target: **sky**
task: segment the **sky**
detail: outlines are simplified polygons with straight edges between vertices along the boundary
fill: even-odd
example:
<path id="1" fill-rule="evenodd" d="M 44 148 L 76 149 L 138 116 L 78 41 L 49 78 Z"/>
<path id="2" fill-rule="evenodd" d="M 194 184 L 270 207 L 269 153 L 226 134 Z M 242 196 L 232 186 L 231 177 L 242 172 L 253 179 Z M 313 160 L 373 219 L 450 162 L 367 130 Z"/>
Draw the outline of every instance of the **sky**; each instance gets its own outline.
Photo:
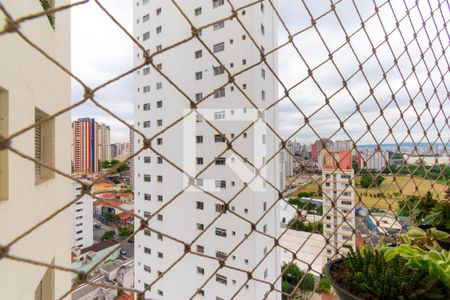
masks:
<path id="1" fill-rule="evenodd" d="M 375 140 L 389 142 L 405 140 L 418 142 L 425 132 L 432 143 L 436 140 L 438 132 L 444 129 L 441 134 L 442 141 L 448 144 L 450 128 L 447 121 L 450 110 L 446 96 L 446 86 L 441 83 L 441 73 L 436 66 L 427 77 L 428 68 L 433 68 L 436 57 L 442 56 L 442 45 L 448 46 L 449 35 L 444 31 L 432 42 L 432 47 L 425 52 L 424 59 L 420 61 L 420 50 L 425 51 L 428 47 L 429 38 L 433 39 L 436 35 L 436 28 L 442 29 L 442 19 L 450 19 L 450 10 L 445 8 L 435 14 L 434 19 L 427 22 L 426 30 L 422 29 L 422 18 L 426 20 L 430 14 L 430 4 L 435 10 L 437 1 L 419 3 L 420 10 L 414 7 L 400 23 L 400 30 L 396 30 L 393 10 L 399 19 L 405 16 L 405 11 L 413 6 L 415 1 L 397 1 L 382 5 L 385 1 L 356 1 L 357 10 L 351 0 L 336 1 L 336 14 L 330 13 L 317 20 L 316 27 L 301 31 L 311 25 L 311 18 L 316 19 L 330 8 L 330 0 L 305 0 L 306 8 L 301 1 L 279 0 L 277 7 L 291 34 L 302 32 L 294 36 L 294 42 L 300 52 L 302 58 L 291 44 L 278 50 L 278 76 L 286 87 L 290 88 L 306 77 L 308 68 L 302 59 L 312 68 L 320 65 L 313 73 L 314 80 L 309 78 L 291 90 L 290 95 L 295 105 L 286 98 L 279 103 L 279 131 L 283 138 L 291 137 L 298 128 L 305 126 L 303 114 L 312 115 L 310 123 L 314 131 L 306 126 L 294 136 L 301 143 L 313 143 L 319 136 L 325 138 L 335 134 L 332 139 L 348 139 L 347 133 L 362 144 L 373 144 Z M 132 68 L 133 64 L 133 43 L 92 0 L 87 4 L 72 8 L 72 71 L 92 88 Z M 95 96 L 96 100 L 129 123 L 133 124 L 133 97 L 132 76 L 129 75 L 99 91 Z M 89 103 L 73 110 L 72 119 L 89 116 L 110 125 L 112 142 L 128 141 L 128 129 L 111 116 Z M 129 32 L 133 32 L 133 1 L 117 0 L 100 1 L 108 10 Z M 77 83 L 72 83 L 73 103 L 82 98 L 83 91 Z M 282 25 L 278 23 L 278 44 L 286 43 L 288 35 Z M 439 69 L 445 73 L 448 67 L 449 53 L 438 62 Z M 361 29 L 361 17 L 364 21 L 374 13 L 374 2 L 379 6 L 379 16 L 375 15 L 365 23 L 365 28 Z M 333 54 L 334 65 L 331 61 L 321 64 L 328 59 L 327 46 L 330 51 L 340 49 Z M 356 106 L 355 101 L 360 103 L 360 114 L 352 115 Z M 366 134 L 367 126 L 365 122 L 374 123 L 371 128 L 372 135 Z M 345 120 L 345 132 L 339 129 L 339 119 Z M 345 42 L 345 34 L 342 28 L 351 36 L 350 44 Z M 355 55 L 363 64 L 363 73 L 357 72 L 359 63 Z M 371 97 L 367 82 L 376 87 Z M 409 57 L 404 51 L 404 39 L 408 44 Z M 383 107 L 385 119 L 380 118 L 379 106 Z M 385 36 L 384 30 L 389 33 L 389 44 L 384 42 Z M 377 57 L 371 56 L 373 46 L 377 47 Z M 393 132 L 389 136 L 387 122 L 393 127 Z M 392 91 L 396 92 L 396 102 L 391 101 Z M 347 79 L 347 88 L 342 89 L 343 78 Z M 398 58 L 398 68 L 393 64 L 394 56 Z M 384 80 L 380 64 L 386 72 L 386 80 Z M 446 85 L 450 84 L 448 74 L 444 80 Z M 402 111 L 404 121 L 397 122 Z M 401 86 L 405 77 L 407 89 Z M 447 104 L 443 109 L 438 108 L 440 103 Z M 420 121 L 424 128 L 416 121 L 422 112 Z M 412 61 L 416 72 L 411 74 Z M 414 107 L 410 106 L 410 98 L 413 98 Z M 406 135 L 409 126 L 412 136 Z M 414 37 L 413 27 L 419 33 Z M 431 123 L 434 115 L 436 127 Z M 280 86 L 280 96 L 284 93 Z M 329 97 L 329 105 L 324 104 Z M 429 101 L 428 109 L 425 100 Z M 432 93 L 436 86 L 436 94 Z M 301 114 L 295 106 L 301 109 Z"/>

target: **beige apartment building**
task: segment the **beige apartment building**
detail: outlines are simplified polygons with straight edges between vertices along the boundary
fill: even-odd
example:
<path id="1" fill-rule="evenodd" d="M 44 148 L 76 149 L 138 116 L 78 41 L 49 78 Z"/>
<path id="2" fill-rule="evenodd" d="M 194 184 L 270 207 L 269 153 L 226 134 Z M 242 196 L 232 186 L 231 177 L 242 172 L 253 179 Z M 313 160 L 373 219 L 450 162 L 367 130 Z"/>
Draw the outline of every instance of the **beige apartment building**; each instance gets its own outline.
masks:
<path id="1" fill-rule="evenodd" d="M 15 33 L 0 35 L 0 135 L 6 137 L 70 105 L 71 91 L 70 77 L 44 56 L 29 45 Z M 71 181 L 58 175 L 46 168 L 42 167 L 7 150 L 0 150 L 0 245 L 6 245 L 60 208 L 71 200 Z M 57 299 L 70 289 L 70 273 L 58 271 L 51 268 L 16 261 L 0 256 L 0 290 L 2 299 L 27 299 L 46 300 Z M 6 250 L 8 254 L 17 257 L 62 266 L 70 266 L 71 226 L 71 209 L 66 209 L 19 240 Z M 11 146 L 25 155 L 70 174 L 71 133 L 70 112 L 45 122 L 11 140 Z M 70 69 L 70 10 L 65 10 L 49 18 L 45 16 L 21 23 L 19 28 L 25 36 L 68 69 Z M 1 0 L 2 4 L 15 19 L 44 10 L 40 0 Z M 50 5 L 58 6 L 70 3 L 70 0 L 49 0 Z M 5 27 L 5 19 L 2 13 L 0 20 L 0 29 Z"/>

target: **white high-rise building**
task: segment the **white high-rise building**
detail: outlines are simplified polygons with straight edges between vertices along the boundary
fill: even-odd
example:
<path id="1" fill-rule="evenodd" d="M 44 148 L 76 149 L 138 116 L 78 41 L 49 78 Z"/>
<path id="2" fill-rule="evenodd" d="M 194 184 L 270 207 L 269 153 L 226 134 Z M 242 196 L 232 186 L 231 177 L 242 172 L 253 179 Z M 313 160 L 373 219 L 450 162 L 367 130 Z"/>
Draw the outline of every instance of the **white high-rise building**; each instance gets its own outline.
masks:
<path id="1" fill-rule="evenodd" d="M 355 226 L 355 212 L 354 208 L 355 204 L 354 177 L 354 171 L 352 165 L 352 150 L 343 150 L 338 152 L 332 153 L 322 149 L 321 154 L 323 158 L 322 175 L 323 182 L 322 186 L 323 194 L 323 205 L 324 225 L 323 230 L 325 237 L 329 239 L 329 243 L 326 246 L 325 256 L 327 260 L 331 259 L 337 254 L 345 254 L 349 252 L 348 247 L 355 248 L 355 234 L 352 233 Z"/>
<path id="2" fill-rule="evenodd" d="M 235 299 L 281 299 L 281 294 L 270 290 L 270 282 L 280 291 L 281 285 L 277 279 L 281 270 L 280 256 L 271 237 L 279 234 L 279 220 L 278 205 L 273 205 L 279 194 L 259 177 L 245 188 L 245 184 L 253 177 L 249 164 L 231 151 L 222 152 L 227 149 L 227 140 L 232 141 L 232 147 L 251 163 L 259 167 L 268 162 L 261 174 L 271 183 L 278 187 L 280 179 L 278 158 L 269 161 L 280 145 L 267 126 L 259 123 L 249 129 L 245 128 L 260 115 L 234 84 L 227 84 L 229 79 L 225 67 L 233 74 L 248 69 L 235 77 L 235 84 L 262 110 L 278 99 L 278 87 L 273 75 L 265 63 L 249 68 L 260 61 L 260 49 L 267 51 L 276 47 L 276 17 L 268 3 L 254 3 L 249 0 L 232 1 L 239 17 L 248 30 L 248 34 L 235 19 L 222 21 L 203 29 L 200 37 L 219 59 L 219 64 L 196 37 L 154 57 L 152 62 L 177 85 L 184 95 L 167 81 L 152 66 L 145 66 L 134 73 L 135 109 L 134 126 L 149 138 L 190 112 L 191 105 L 186 96 L 198 103 L 198 109 L 203 117 L 194 113 L 152 140 L 152 146 L 185 172 L 194 175 L 213 162 L 195 181 L 191 181 L 167 161 L 150 150 L 143 151 L 134 161 L 135 213 L 145 217 L 153 216 L 149 223 L 150 227 L 167 235 L 147 230 L 138 234 L 135 240 L 135 288 L 142 290 L 147 288 L 146 299 L 229 299 L 236 294 Z M 191 25 L 185 21 L 175 5 L 169 1 L 143 1 L 134 2 L 134 35 L 151 54 L 170 46 L 192 35 Z M 231 16 L 231 7 L 223 0 L 177 1 L 180 8 L 197 28 Z M 272 109 L 262 114 L 265 121 L 277 130 L 277 111 Z M 135 66 L 144 63 L 142 49 L 135 47 Z M 272 70 L 277 70 L 276 54 L 271 54 L 265 59 Z M 195 183 L 197 187 L 207 190 L 209 195 L 192 186 L 179 195 L 188 183 Z M 135 136 L 135 149 L 140 149 L 143 144 L 141 136 Z M 218 269 L 219 262 L 224 260 L 228 267 Z M 214 124 L 221 134 L 210 127 L 205 119 Z M 169 237 L 175 238 L 192 247 L 188 248 Z M 257 223 L 255 227 L 260 233 L 253 231 L 251 223 Z M 248 280 L 249 271 L 256 280 Z M 157 277 L 169 268 L 162 278 Z M 249 32 L 257 44 L 253 44 Z"/>
<path id="3" fill-rule="evenodd" d="M 73 212 L 73 242 L 72 247 L 76 247 L 82 249 L 92 246 L 93 242 L 93 200 L 91 196 L 87 195 L 83 195 L 81 198 L 76 201 L 72 208 Z M 80 196 L 82 188 L 79 183 L 73 183 L 73 199 Z M 87 185 L 91 182 L 86 181 Z"/>
<path id="4" fill-rule="evenodd" d="M 111 154 L 110 133 L 110 127 L 102 123 L 101 123 L 99 124 L 98 125 L 98 159 L 101 161 L 111 161 Z"/>
<path id="5" fill-rule="evenodd" d="M 71 180 L 57 174 L 50 169 L 14 154 L 0 146 L 0 290 L 2 299 L 34 300 L 58 299 L 71 289 L 71 273 L 39 265 L 8 259 L 1 254 L 8 254 L 25 260 L 29 259 L 47 265 L 69 266 L 71 245 L 71 209 L 60 210 L 57 215 L 40 224 L 72 200 Z M 50 60 L 24 41 L 17 33 L 11 32 L 1 35 L 0 43 L 0 140 L 33 124 L 37 125 L 11 140 L 11 145 L 25 155 L 45 165 L 50 166 L 66 174 L 71 173 L 71 126 L 70 113 L 61 114 L 52 120 L 47 117 L 71 105 L 71 78 Z M 71 46 L 70 10 L 63 10 L 55 14 L 44 15 L 19 25 L 21 33 L 66 68 L 70 70 Z M 11 16 L 17 18 L 44 11 L 41 0 L 2 0 L 1 3 Z M 51 7 L 71 4 L 69 0 L 49 1 Z M 7 19 L 4 15 L 0 20 L 0 28 L 5 28 Z M 28 233 L 7 248 L 3 248 L 25 233 Z"/>

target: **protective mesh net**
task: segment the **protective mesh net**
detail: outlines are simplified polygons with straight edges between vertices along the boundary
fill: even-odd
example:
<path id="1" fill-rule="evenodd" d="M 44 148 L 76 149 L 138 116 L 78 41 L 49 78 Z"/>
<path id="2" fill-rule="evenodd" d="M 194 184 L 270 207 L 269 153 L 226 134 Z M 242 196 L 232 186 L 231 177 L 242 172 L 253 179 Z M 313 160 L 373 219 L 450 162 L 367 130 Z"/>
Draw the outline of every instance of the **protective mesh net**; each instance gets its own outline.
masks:
<path id="1" fill-rule="evenodd" d="M 81 185 L 83 190 L 80 196 L 66 203 L 30 228 L 0 247 L 0 259 L 42 266 L 77 275 L 77 280 L 63 298 L 84 284 L 131 292 L 141 297 L 169 272 L 177 272 L 177 265 L 189 254 L 218 262 L 218 267 L 206 277 L 191 298 L 208 285 L 220 270 L 226 268 L 246 276 L 244 283 L 235 288 L 234 299 L 252 281 L 266 284 L 266 297 L 277 292 L 289 299 L 308 298 L 325 291 L 319 282 L 320 272 L 312 266 L 326 255 L 331 258 L 339 253 L 346 243 L 375 245 L 385 238 L 392 238 L 392 233 L 412 221 L 409 213 L 429 197 L 444 201 L 449 184 L 448 152 L 449 134 L 448 49 L 450 37 L 447 27 L 450 17 L 448 1 L 358 1 L 350 0 L 330 1 L 320 6 L 314 1 L 300 0 L 289 3 L 290 15 L 277 1 L 261 0 L 238 6 L 231 0 L 226 0 L 224 5 L 229 12 L 227 17 L 199 26 L 191 20 L 181 1 L 169 0 L 179 13 L 176 17 L 190 29 L 191 35 L 154 52 L 148 51 L 141 41 L 123 27 L 108 10 L 106 1 L 87 0 L 54 7 L 42 0 L 44 9 L 24 16 L 12 16 L 6 4 L 0 3 L 5 20 L 0 36 L 15 35 L 82 86 L 85 92 L 82 99 L 8 136 L 0 136 L 0 150 L 9 152 Z M 17 256 L 10 248 L 86 195 L 113 207 L 119 212 L 125 209 L 96 195 L 91 189 L 96 182 L 100 182 L 144 151 L 149 151 L 159 156 L 176 172 L 189 178 L 189 185 L 176 193 L 155 211 L 145 217 L 132 211 L 135 218 L 135 231 L 117 245 L 111 254 L 121 248 L 138 233 L 147 230 L 171 240 L 184 248 L 184 252 L 142 290 L 94 282 L 90 276 L 103 261 L 98 262 L 86 272 Z M 232 138 L 222 134 L 220 127 L 207 118 L 203 119 L 216 134 L 224 136 L 226 147 L 216 158 L 229 151 L 243 160 L 256 172 L 231 199 L 225 199 L 200 187 L 196 187 L 215 201 L 223 204 L 223 210 L 191 240 L 181 240 L 172 232 L 164 232 L 152 221 L 178 200 L 216 160 L 209 161 L 196 175 L 189 173 L 158 146 L 157 140 L 193 113 L 202 114 L 201 106 L 211 100 L 219 89 L 232 86 L 252 108 L 260 108 L 238 81 L 243 74 L 262 65 L 280 86 L 280 98 L 272 101 L 270 106 L 263 108 L 257 118 Z M 46 164 L 23 151 L 15 144 L 15 140 L 45 123 L 88 103 L 105 112 L 129 128 L 142 142 L 127 159 L 89 184 Z M 94 3 L 127 35 L 143 58 L 143 62 L 95 87 L 90 86 L 36 43 L 22 31 L 22 24 L 46 17 L 53 26 L 62 11 L 74 9 L 89 2 Z M 129 124 L 95 97 L 114 83 L 147 66 L 159 74 L 167 85 L 176 90 L 189 107 L 188 112 L 149 137 L 138 127 Z M 194 243 L 226 213 L 232 214 L 250 225 L 249 235 L 260 234 L 274 241 L 263 258 L 247 270 L 228 265 L 228 259 L 244 242 L 246 238 L 232 246 L 224 259 L 194 252 Z M 157 66 L 158 57 L 192 41 L 200 42 L 203 51 L 223 67 L 228 79 L 223 85 L 215 87 L 199 99 L 194 99 L 173 79 L 174 75 Z M 295 165 L 295 171 L 283 186 L 265 179 L 268 187 L 278 195 L 264 213 L 251 220 L 244 214 L 231 209 L 234 200 L 261 176 L 260 171 L 269 164 L 274 162 L 281 153 Z M 236 73 L 223 62 L 200 33 L 221 21 L 238 23 L 247 38 L 245 42 L 253 46 L 260 56 L 259 60 Z M 262 122 L 280 146 L 260 167 L 244 158 L 235 142 L 257 122 Z M 280 28 L 278 44 L 274 49 L 262 49 L 252 30 L 245 27 L 243 11 L 253 9 L 272 11 Z M 282 224 L 280 233 L 273 237 L 261 229 L 261 221 L 267 213 L 279 207 L 281 203 L 297 212 L 291 221 Z M 273 251 L 281 251 L 284 263 L 278 278 L 272 282 L 252 275 Z M 293 112 L 295 121 L 288 123 L 281 119 L 282 131 L 265 121 L 263 114 L 277 109 Z M 309 155 L 302 155 L 291 141 L 295 138 L 301 140 L 304 135 L 316 141 Z M 326 179 L 350 173 L 346 189 L 328 189 Z M 306 259 L 303 253 L 315 235 L 325 241 L 314 257 Z M 277 72 L 269 61 L 276 54 L 290 57 L 291 68 L 281 65 Z M 308 233 L 301 243 L 293 245 L 288 244 L 292 230 L 302 230 Z M 327 171 L 327 177 L 316 170 L 313 166 L 326 157 L 334 167 Z M 344 158 L 335 155 L 336 150 L 350 150 L 354 158 L 350 168 L 343 166 Z M 339 200 L 345 199 L 348 189 L 355 192 L 355 200 L 343 209 L 336 209 Z M 374 151 L 361 155 L 361 143 L 372 144 L 374 149 L 390 147 L 392 153 Z M 300 266 L 303 271 L 296 283 L 288 278 L 293 264 Z M 373 159 L 381 159 L 383 168 L 366 172 Z M 321 209 L 308 198 L 324 199 Z M 412 151 L 399 156 L 406 143 Z M 344 147 L 331 140 L 347 140 Z M 302 210 L 318 217 L 312 221 Z M 322 24 L 333 24 L 333 30 Z M 341 234 L 343 241 L 334 241 Z M 314 44 L 303 42 L 313 39 Z M 295 72 L 289 77 L 287 71 Z"/>

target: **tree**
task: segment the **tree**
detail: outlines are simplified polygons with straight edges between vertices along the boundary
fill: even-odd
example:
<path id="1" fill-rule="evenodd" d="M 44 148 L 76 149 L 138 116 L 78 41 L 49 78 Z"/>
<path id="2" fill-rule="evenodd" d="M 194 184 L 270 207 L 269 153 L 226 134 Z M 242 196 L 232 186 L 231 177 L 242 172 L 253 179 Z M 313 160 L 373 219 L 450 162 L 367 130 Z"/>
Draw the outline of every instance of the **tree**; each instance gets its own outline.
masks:
<path id="1" fill-rule="evenodd" d="M 113 231 L 108 231 L 106 232 L 105 232 L 101 238 L 101 241 L 109 240 L 113 240 L 114 238 L 115 232 Z"/>
<path id="2" fill-rule="evenodd" d="M 384 181 L 384 177 L 381 176 L 377 174 L 365 171 L 363 172 L 361 172 L 361 178 L 360 183 L 361 187 L 366 188 L 371 188 L 380 186 L 383 181 Z"/>
<path id="3" fill-rule="evenodd" d="M 120 236 L 128 236 L 132 233 L 131 229 L 127 226 L 123 226 L 122 228 L 121 226 L 118 230 Z"/>
<path id="4" fill-rule="evenodd" d="M 118 216 L 114 213 L 110 212 L 106 212 L 105 215 L 105 219 L 110 222 L 114 223 L 118 220 Z"/>

